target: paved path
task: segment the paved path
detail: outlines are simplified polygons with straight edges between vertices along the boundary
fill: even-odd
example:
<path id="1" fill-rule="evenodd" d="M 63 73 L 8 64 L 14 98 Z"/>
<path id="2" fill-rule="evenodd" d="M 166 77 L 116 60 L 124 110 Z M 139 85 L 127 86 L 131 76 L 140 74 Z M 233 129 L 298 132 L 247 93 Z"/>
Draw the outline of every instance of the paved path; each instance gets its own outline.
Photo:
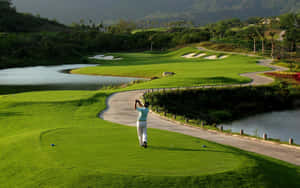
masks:
<path id="1" fill-rule="evenodd" d="M 222 144 L 231 146 L 245 150 L 265 155 L 285 161 L 289 162 L 293 164 L 300 165 L 300 149 L 293 147 L 284 146 L 277 143 L 266 142 L 251 138 L 247 137 L 233 136 L 223 133 L 204 130 L 196 127 L 184 126 L 178 123 L 173 121 L 169 121 L 164 118 L 157 115 L 158 114 L 150 113 L 148 121 L 148 127 L 153 128 L 170 131 L 192 136 Z M 134 109 L 134 101 L 142 96 L 147 90 L 138 90 L 136 91 L 131 91 L 116 93 L 111 96 L 107 99 L 108 107 L 105 111 L 100 114 L 100 117 L 105 120 L 125 125 L 132 126 L 136 126 L 137 113 Z M 269 78 L 257 75 L 257 73 L 248 73 L 242 75 L 252 78 L 253 82 L 249 84 L 243 84 L 246 85 L 257 85 L 268 84 L 274 81 Z M 260 63 L 264 66 L 272 67 L 275 70 L 287 70 L 284 68 L 270 65 L 271 60 L 262 60 Z"/>

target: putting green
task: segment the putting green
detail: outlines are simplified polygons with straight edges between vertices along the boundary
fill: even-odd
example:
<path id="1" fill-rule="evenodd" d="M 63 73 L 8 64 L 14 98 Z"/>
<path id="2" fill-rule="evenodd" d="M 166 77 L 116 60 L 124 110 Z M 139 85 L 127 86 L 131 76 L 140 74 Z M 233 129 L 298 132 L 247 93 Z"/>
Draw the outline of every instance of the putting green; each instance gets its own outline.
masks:
<path id="1" fill-rule="evenodd" d="M 149 130 L 150 140 L 150 147 L 146 150 L 138 147 L 135 129 L 131 128 L 123 128 L 119 126 L 115 127 L 107 128 L 79 128 L 59 129 L 48 132 L 41 137 L 42 145 L 44 151 L 48 152 L 51 159 L 67 167 L 80 166 L 94 170 L 99 170 L 104 173 L 110 173 L 128 175 L 139 175 L 186 176 L 212 174 L 234 170 L 249 160 L 244 156 L 218 145 L 201 140 L 181 135 L 153 130 Z M 49 146 L 53 143 L 57 144 L 54 148 Z M 202 148 L 203 144 L 208 148 Z"/>

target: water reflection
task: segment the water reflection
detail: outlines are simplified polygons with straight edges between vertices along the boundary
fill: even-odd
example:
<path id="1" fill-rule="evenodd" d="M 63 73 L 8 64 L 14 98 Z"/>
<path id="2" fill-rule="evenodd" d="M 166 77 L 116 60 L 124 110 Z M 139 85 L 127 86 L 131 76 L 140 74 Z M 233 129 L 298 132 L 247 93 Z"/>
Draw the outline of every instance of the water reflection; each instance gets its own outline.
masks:
<path id="1" fill-rule="evenodd" d="M 95 90 L 100 88 L 104 86 L 113 85 L 117 85 L 130 82 L 138 79 L 136 78 L 121 77 L 101 76 L 77 75 L 67 74 L 62 71 L 64 70 L 75 69 L 84 67 L 97 66 L 90 64 L 77 64 L 73 65 L 47 66 L 41 66 L 21 68 L 15 68 L 0 70 L 0 86 L 5 86 L 18 87 L 22 86 L 26 87 L 30 86 L 33 88 L 37 87 L 42 88 L 46 90 Z"/>
<path id="2" fill-rule="evenodd" d="M 251 135 L 261 137 L 265 133 L 267 133 L 268 137 L 279 139 L 282 141 L 288 141 L 290 137 L 294 139 L 295 143 L 300 144 L 300 110 L 296 110 L 292 111 L 274 112 L 260 115 L 233 122 L 232 124 L 224 125 L 224 129 L 230 129 L 234 132 L 239 132 L 242 128 L 245 133 Z"/>

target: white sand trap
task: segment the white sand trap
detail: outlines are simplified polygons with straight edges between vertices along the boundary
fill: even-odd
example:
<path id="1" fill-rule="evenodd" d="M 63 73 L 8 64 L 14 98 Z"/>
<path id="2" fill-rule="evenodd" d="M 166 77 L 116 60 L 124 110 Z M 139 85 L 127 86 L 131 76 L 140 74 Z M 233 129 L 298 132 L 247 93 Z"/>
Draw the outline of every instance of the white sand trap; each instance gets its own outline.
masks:
<path id="1" fill-rule="evenodd" d="M 215 55 L 213 55 L 211 56 L 204 57 L 204 59 L 214 60 L 219 58 Z"/>
<path id="2" fill-rule="evenodd" d="M 202 57 L 206 55 L 206 53 L 202 53 L 200 54 L 199 54 L 195 56 L 194 57 L 194 58 L 198 58 Z"/>
<path id="3" fill-rule="evenodd" d="M 219 59 L 224 59 L 230 57 L 227 55 L 222 55 L 224 56 L 220 56 Z"/>
<path id="4" fill-rule="evenodd" d="M 188 58 L 192 58 L 197 54 L 195 53 L 191 53 L 183 56 L 181 57 Z"/>
<path id="5" fill-rule="evenodd" d="M 120 60 L 123 58 L 114 58 L 114 56 L 107 56 L 101 55 L 97 55 L 93 57 L 89 57 L 89 59 L 105 60 Z"/>

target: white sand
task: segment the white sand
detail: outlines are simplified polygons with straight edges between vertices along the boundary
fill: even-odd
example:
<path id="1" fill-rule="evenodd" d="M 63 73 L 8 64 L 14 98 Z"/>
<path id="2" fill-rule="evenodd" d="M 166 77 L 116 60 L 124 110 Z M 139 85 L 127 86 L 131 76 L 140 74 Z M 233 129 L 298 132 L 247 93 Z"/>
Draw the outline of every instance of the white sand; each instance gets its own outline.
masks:
<path id="1" fill-rule="evenodd" d="M 219 59 L 224 59 L 230 57 L 227 55 L 222 55 L 224 56 L 220 56 Z"/>
<path id="2" fill-rule="evenodd" d="M 206 53 L 203 53 L 199 54 L 193 58 L 198 58 L 202 57 L 206 55 Z"/>
<path id="3" fill-rule="evenodd" d="M 197 54 L 195 53 L 191 53 L 183 56 L 181 57 L 188 58 L 192 58 Z"/>
<path id="4" fill-rule="evenodd" d="M 204 57 L 204 59 L 214 60 L 219 58 L 215 55 L 213 55 L 211 56 Z"/>
<path id="5" fill-rule="evenodd" d="M 107 56 L 101 55 L 97 55 L 93 57 L 89 57 L 89 59 L 105 60 L 120 60 L 123 58 L 114 58 L 114 56 Z"/>

